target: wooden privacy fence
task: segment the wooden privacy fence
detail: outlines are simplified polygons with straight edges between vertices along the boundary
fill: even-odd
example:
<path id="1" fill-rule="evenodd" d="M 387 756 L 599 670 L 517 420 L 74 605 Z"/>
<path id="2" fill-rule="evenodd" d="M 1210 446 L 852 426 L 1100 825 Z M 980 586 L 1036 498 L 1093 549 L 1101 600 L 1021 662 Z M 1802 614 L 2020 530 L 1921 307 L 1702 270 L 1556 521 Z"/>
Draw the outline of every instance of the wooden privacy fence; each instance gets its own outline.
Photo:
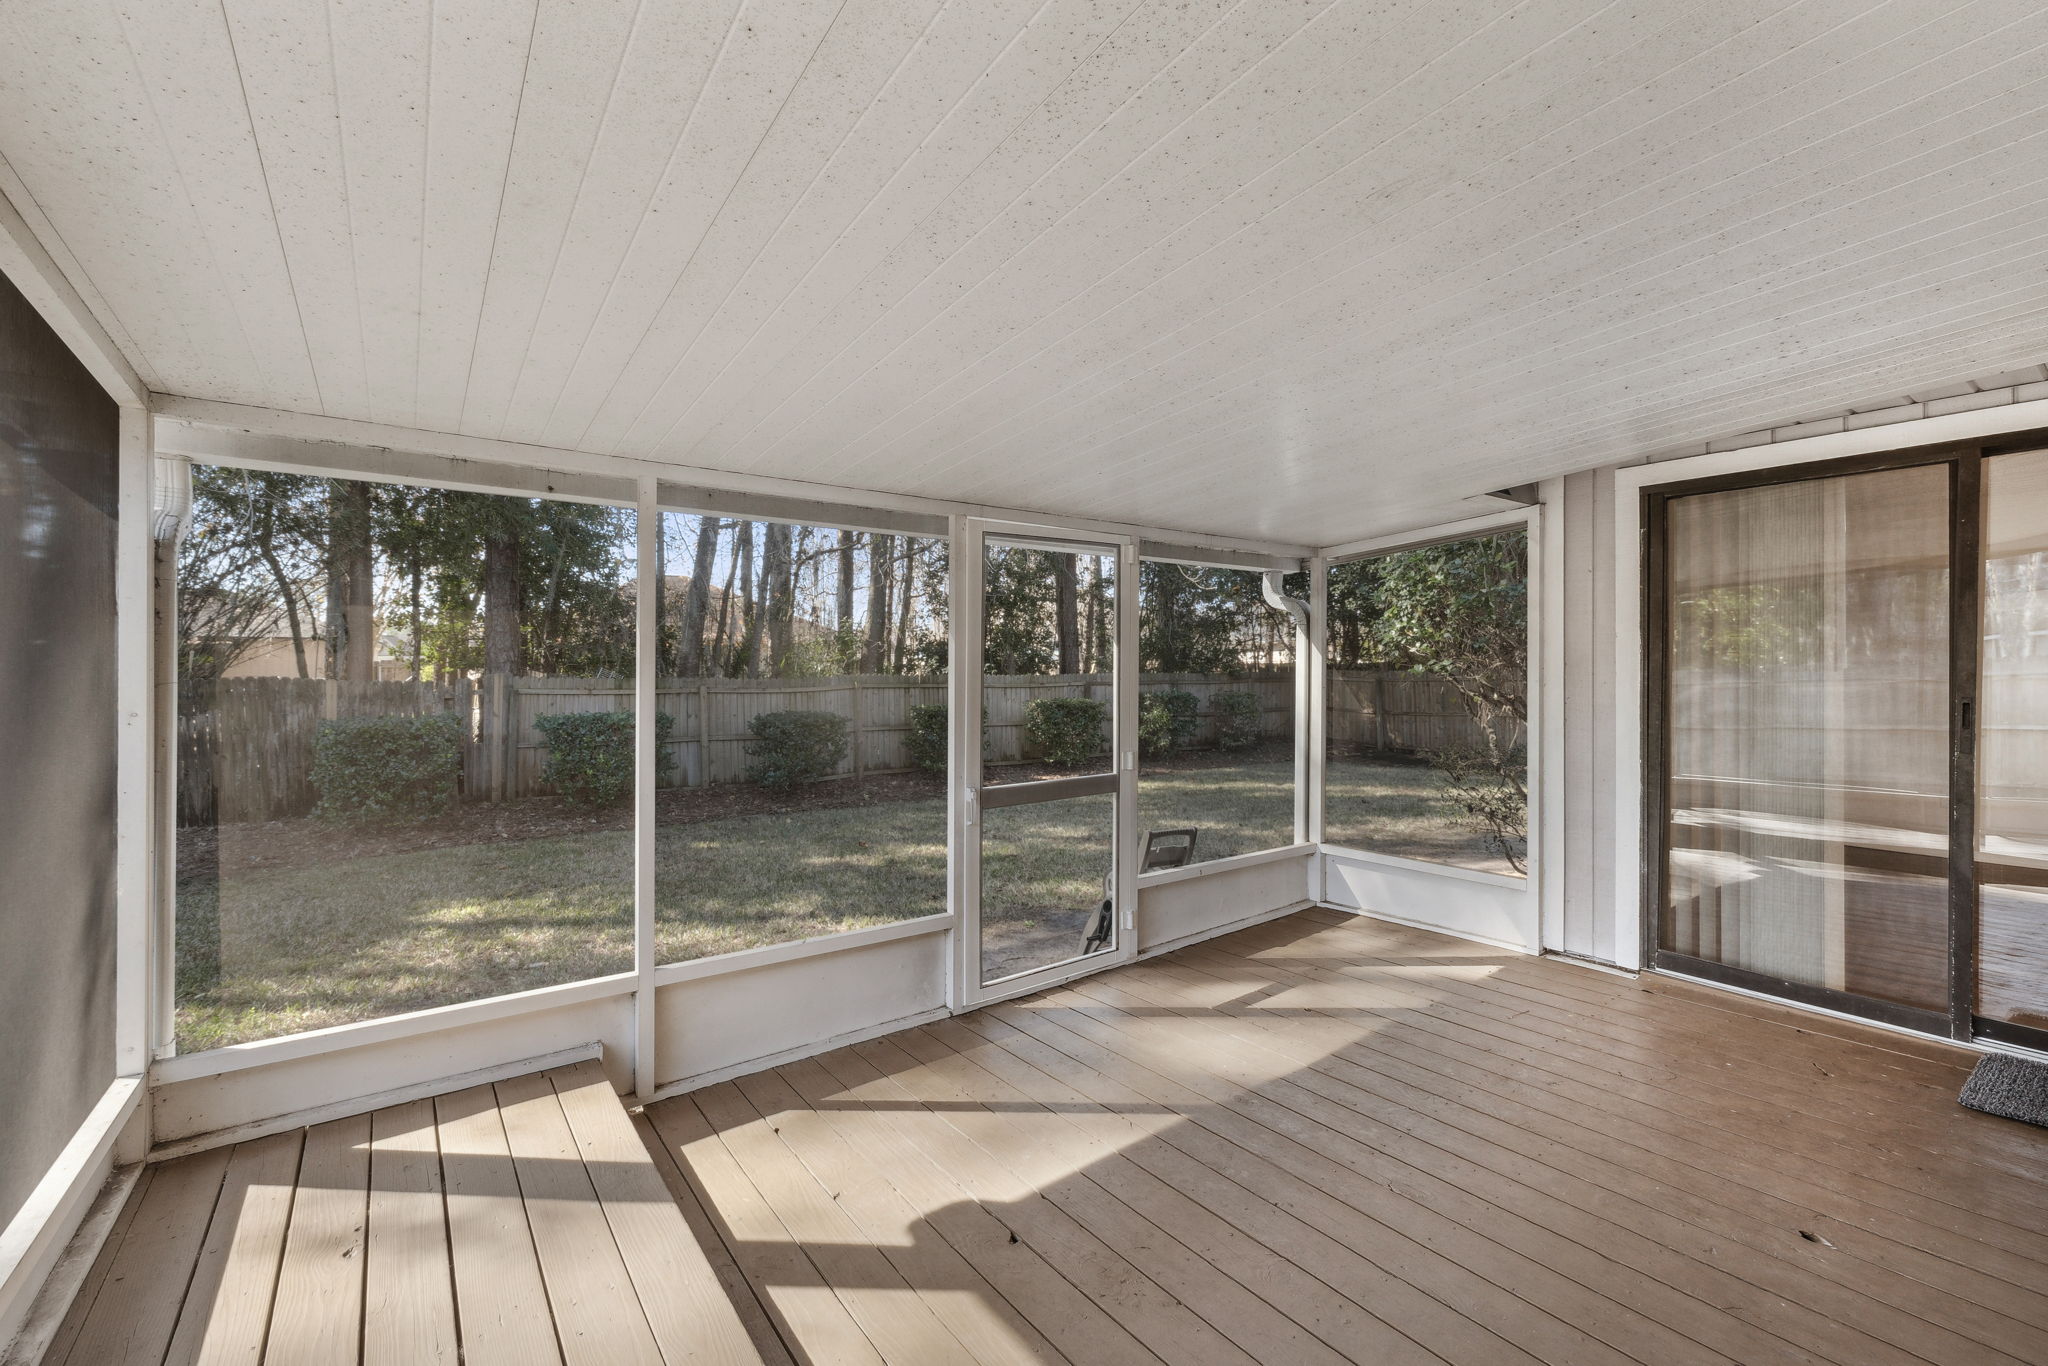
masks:
<path id="1" fill-rule="evenodd" d="M 449 684 L 254 677 L 181 684 L 177 741 L 179 822 L 184 825 L 260 821 L 307 813 L 317 797 L 310 778 L 317 728 L 322 720 L 343 717 L 432 714 L 444 710 L 469 715 L 473 685 L 465 679 Z"/>
<path id="2" fill-rule="evenodd" d="M 1327 679 L 1329 741 L 1336 751 L 1390 754 L 1417 754 L 1459 746 L 1483 744 L 1486 735 L 1453 685 L 1440 677 L 1404 671 L 1331 669 Z"/>
<path id="3" fill-rule="evenodd" d="M 319 723 L 335 717 L 452 712 L 464 721 L 463 789 L 471 799 L 506 800 L 545 792 L 546 743 L 534 718 L 553 713 L 631 710 L 630 680 L 488 676 L 476 681 L 347 683 L 287 678 L 233 678 L 182 694 L 179 729 L 179 807 L 181 824 L 230 824 L 304 816 L 317 799 L 309 777 Z M 912 705 L 947 702 L 945 677 L 844 676 L 801 679 L 662 679 L 657 684 L 657 706 L 673 720 L 666 747 L 672 760 L 664 786 L 695 787 L 743 780 L 753 717 L 782 710 L 829 711 L 847 718 L 850 744 L 839 776 L 908 771 Z M 1043 697 L 1082 696 L 1109 702 L 1112 680 L 1104 674 L 1039 677 L 987 677 L 985 758 L 990 764 L 1033 759 L 1023 736 L 1028 703 Z M 1183 689 L 1199 699 L 1197 744 L 1213 743 L 1219 726 L 1213 698 L 1226 691 L 1253 692 L 1260 700 L 1262 734 L 1281 738 L 1292 733 L 1292 675 L 1279 673 L 1236 676 L 1147 674 L 1143 690 Z"/>

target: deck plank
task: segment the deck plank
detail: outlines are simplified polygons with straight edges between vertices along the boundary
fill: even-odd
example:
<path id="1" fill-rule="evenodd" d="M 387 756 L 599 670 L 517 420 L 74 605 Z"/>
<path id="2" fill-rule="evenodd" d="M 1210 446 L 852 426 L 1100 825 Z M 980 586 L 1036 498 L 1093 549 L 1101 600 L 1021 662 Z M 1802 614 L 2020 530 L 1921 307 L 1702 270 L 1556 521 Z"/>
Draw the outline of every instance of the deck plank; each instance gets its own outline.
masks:
<path id="1" fill-rule="evenodd" d="M 263 1360 L 304 1144 L 304 1131 L 297 1130 L 241 1143 L 232 1150 L 221 1194 L 165 1360 L 168 1366 L 253 1366 Z"/>
<path id="2" fill-rule="evenodd" d="M 361 1360 L 365 1250 L 370 1160 L 370 1116 L 366 1114 L 329 1121 L 306 1130 L 295 1197 L 292 1203 L 264 1360 L 277 1366 L 353 1366 Z"/>
<path id="3" fill-rule="evenodd" d="M 727 1083 L 696 1092 L 698 1104 L 739 1166 L 884 1359 L 969 1361 L 976 1359 L 838 1204 L 832 1193 L 821 1186 L 734 1085 Z"/>
<path id="4" fill-rule="evenodd" d="M 836 1204 L 891 1263 L 908 1286 L 945 1322 L 973 1358 L 983 1362 L 1062 1362 L 1066 1360 L 967 1260 L 959 1255 L 873 1165 L 865 1161 L 814 1111 L 779 1073 L 768 1072 L 738 1079 L 735 1086 L 762 1117 L 772 1119 L 774 1132 L 829 1193 Z"/>
<path id="5" fill-rule="evenodd" d="M 564 1359 L 572 1366 L 661 1366 L 661 1353 L 575 1142 L 554 1087 L 543 1074 L 501 1081 L 495 1084 L 505 1132 L 542 1269 Z"/>
<path id="6" fill-rule="evenodd" d="M 363 1359 L 366 1366 L 401 1366 L 456 1362 L 459 1353 L 454 1295 L 438 1135 L 432 1100 L 422 1099 L 374 1112 L 372 1122 L 368 1208 Z"/>
<path id="7" fill-rule="evenodd" d="M 147 1164 L 141 1171 L 109 1228 L 108 1233 L 44 1350 L 42 1361 L 48 1366 L 63 1366 L 84 1327 L 121 1247 L 159 1167 Z"/>
<path id="8" fill-rule="evenodd" d="M 750 1180 L 702 1112 L 693 1094 L 652 1107 L 647 1113 L 664 1144 L 703 1191 L 728 1249 L 756 1287 L 777 1329 L 801 1357 L 860 1366 L 881 1366 L 884 1359 L 787 1228 Z"/>
<path id="9" fill-rule="evenodd" d="M 167 1349 L 220 1192 L 230 1154 L 220 1150 L 161 1165 L 136 1197 L 137 1211 L 112 1255 L 89 1311 L 63 1359 L 67 1366 L 96 1366 L 100 1363 L 157 1362 Z M 45 1356 L 47 1366 L 56 1366 L 55 1356 Z"/>
<path id="10" fill-rule="evenodd" d="M 795 1366 L 795 1362 L 755 1289 L 726 1246 L 711 1215 L 706 1211 L 703 1194 L 679 1165 L 644 1110 L 632 1117 L 638 1136 L 654 1160 L 657 1169 L 723 1290 L 745 1327 L 752 1346 L 766 1366 Z"/>
<path id="11" fill-rule="evenodd" d="M 617 1095 L 597 1062 L 587 1062 L 550 1073 L 560 1105 L 657 1344 L 669 1366 L 693 1362 L 740 1366 L 760 1359 L 737 1312 L 618 1101 Z"/>
<path id="12" fill-rule="evenodd" d="M 803 1060 L 777 1069 L 777 1074 L 863 1162 L 882 1175 L 924 1222 L 1065 1355 L 1077 1362 L 1132 1366 L 1155 1366 L 1159 1359 L 1057 1268 L 957 1183 L 949 1172 L 902 1141 L 888 1112 L 871 1110 L 815 1060 Z"/>
<path id="13" fill-rule="evenodd" d="M 486 1084 L 435 1099 L 438 1144 L 441 1150 L 453 1279 L 460 1308 L 459 1325 L 465 1361 L 505 1366 L 561 1366 L 562 1359 L 526 1210 L 493 1089 Z"/>

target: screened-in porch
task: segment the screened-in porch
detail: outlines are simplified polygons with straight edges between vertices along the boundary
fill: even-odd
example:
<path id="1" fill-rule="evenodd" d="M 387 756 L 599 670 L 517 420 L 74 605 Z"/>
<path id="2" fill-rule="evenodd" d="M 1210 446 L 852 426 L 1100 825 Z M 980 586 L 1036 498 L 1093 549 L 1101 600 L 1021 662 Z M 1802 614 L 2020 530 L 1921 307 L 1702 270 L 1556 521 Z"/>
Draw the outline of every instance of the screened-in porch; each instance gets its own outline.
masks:
<path id="1" fill-rule="evenodd" d="M 968 4 L 931 1 L 92 3 L 0 8 L 0 1092 L 0 1362 L 1443 1361 L 2034 1362 L 2048 1336 L 2048 1140 L 2048 338 L 2039 321 L 2042 100 L 2029 7 L 1933 0 L 1727 4 Z"/>

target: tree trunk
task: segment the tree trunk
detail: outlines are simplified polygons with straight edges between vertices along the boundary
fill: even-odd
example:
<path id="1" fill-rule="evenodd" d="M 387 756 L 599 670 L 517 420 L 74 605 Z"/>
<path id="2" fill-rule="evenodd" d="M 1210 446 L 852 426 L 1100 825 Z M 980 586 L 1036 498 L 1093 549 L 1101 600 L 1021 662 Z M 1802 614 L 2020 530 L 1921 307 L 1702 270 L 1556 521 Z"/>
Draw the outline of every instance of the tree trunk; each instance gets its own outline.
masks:
<path id="1" fill-rule="evenodd" d="M 1091 579 L 1085 595 L 1083 629 L 1081 671 L 1085 673 L 1095 673 L 1099 667 L 1097 658 L 1098 608 L 1097 577 L 1100 571 L 1091 571 Z"/>
<path id="2" fill-rule="evenodd" d="M 712 653 L 711 666 L 713 672 L 725 677 L 729 670 L 727 650 L 730 639 L 731 613 L 735 592 L 735 581 L 739 560 L 738 547 L 741 523 L 734 523 L 735 545 L 733 558 L 729 561 L 725 580 L 720 596 L 716 637 Z"/>
<path id="3" fill-rule="evenodd" d="M 654 592 L 654 640 L 644 644 L 652 650 L 658 676 L 665 656 L 662 645 L 666 624 L 667 549 L 666 545 L 667 515 L 657 510 L 653 515 L 656 522 Z M 636 649 L 641 647 L 636 639 Z"/>
<path id="4" fill-rule="evenodd" d="M 864 673 L 880 673 L 884 667 L 887 656 L 887 639 L 889 631 L 894 548 L 895 537 L 872 533 L 869 538 L 869 574 L 866 633 L 860 671 Z"/>
<path id="5" fill-rule="evenodd" d="M 678 673 L 684 677 L 700 677 L 704 671 L 704 633 L 710 598 L 711 576 L 714 570 L 722 523 L 718 517 L 702 517 L 700 522 L 690 581 L 686 592 L 678 644 Z"/>
<path id="6" fill-rule="evenodd" d="M 417 551 L 414 551 L 410 567 L 410 595 L 411 651 L 412 658 L 411 677 L 414 682 L 420 681 L 423 675 L 422 575 L 422 565 Z"/>
<path id="7" fill-rule="evenodd" d="M 513 529 L 500 527 L 486 534 L 484 546 L 484 667 L 486 674 L 516 674 L 520 672 L 520 542 Z"/>
<path id="8" fill-rule="evenodd" d="M 908 536 L 902 540 L 903 553 L 898 584 L 896 616 L 897 622 L 892 659 L 893 671 L 899 675 L 910 673 L 910 630 L 912 621 L 915 592 L 914 559 L 914 543 Z"/>
<path id="9" fill-rule="evenodd" d="M 1081 656 L 1078 611 L 1078 557 L 1068 554 L 1054 554 L 1050 557 L 1055 587 L 1055 619 L 1057 643 L 1058 673 L 1069 676 L 1081 672 Z"/>
<path id="10" fill-rule="evenodd" d="M 302 679 L 309 677 L 303 632 L 299 615 L 296 589 L 285 573 L 275 551 L 275 509 L 267 504 L 257 542 L 260 553 L 270 571 L 282 597 L 295 658 L 297 676 Z"/>
<path id="11" fill-rule="evenodd" d="M 788 524 L 772 523 L 766 527 L 764 539 L 763 591 L 768 627 L 768 674 L 779 677 L 784 668 L 793 643 L 794 597 L 792 571 L 792 529 Z"/>
<path id="12" fill-rule="evenodd" d="M 330 642 L 329 677 L 347 680 L 371 680 L 374 676 L 375 634 L 373 600 L 374 570 L 370 512 L 371 488 L 365 482 L 333 479 L 330 483 L 328 565 L 329 593 L 328 620 Z"/>
<path id="13" fill-rule="evenodd" d="M 836 548 L 836 602 L 835 629 L 844 632 L 853 625 L 855 596 L 855 549 L 859 533 L 841 530 Z"/>
<path id="14" fill-rule="evenodd" d="M 759 677 L 761 635 L 764 615 L 756 595 L 754 522 L 744 521 L 738 524 L 739 544 L 740 601 L 745 629 L 735 672 L 750 678 Z"/>

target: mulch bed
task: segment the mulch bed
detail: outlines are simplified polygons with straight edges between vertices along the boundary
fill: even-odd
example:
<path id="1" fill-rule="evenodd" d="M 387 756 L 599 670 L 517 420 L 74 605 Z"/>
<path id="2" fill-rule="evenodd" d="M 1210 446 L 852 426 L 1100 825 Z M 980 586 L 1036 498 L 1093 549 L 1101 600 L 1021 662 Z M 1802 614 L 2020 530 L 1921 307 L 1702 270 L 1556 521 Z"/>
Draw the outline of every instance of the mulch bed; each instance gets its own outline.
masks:
<path id="1" fill-rule="evenodd" d="M 598 813 L 581 812 L 553 797 L 535 797 L 499 804 L 469 803 L 438 819 L 369 830 L 342 829 L 307 818 L 178 831 L 178 875 L 181 881 L 216 876 L 218 870 L 284 869 L 453 846 L 555 838 L 601 831 L 629 831 L 633 821 L 631 803 Z M 742 816 L 785 814 L 944 798 L 943 775 L 915 772 L 837 779 L 789 791 L 772 791 L 747 783 L 721 784 L 712 788 L 664 789 L 657 794 L 657 826 L 670 827 Z M 1145 760 L 1146 773 L 1179 772 L 1285 759 L 1292 751 L 1276 745 L 1251 751 L 1190 753 L 1167 760 Z M 1070 775 L 1068 771 L 1041 764 L 1012 764 L 988 769 L 986 782 L 1017 782 Z"/>

